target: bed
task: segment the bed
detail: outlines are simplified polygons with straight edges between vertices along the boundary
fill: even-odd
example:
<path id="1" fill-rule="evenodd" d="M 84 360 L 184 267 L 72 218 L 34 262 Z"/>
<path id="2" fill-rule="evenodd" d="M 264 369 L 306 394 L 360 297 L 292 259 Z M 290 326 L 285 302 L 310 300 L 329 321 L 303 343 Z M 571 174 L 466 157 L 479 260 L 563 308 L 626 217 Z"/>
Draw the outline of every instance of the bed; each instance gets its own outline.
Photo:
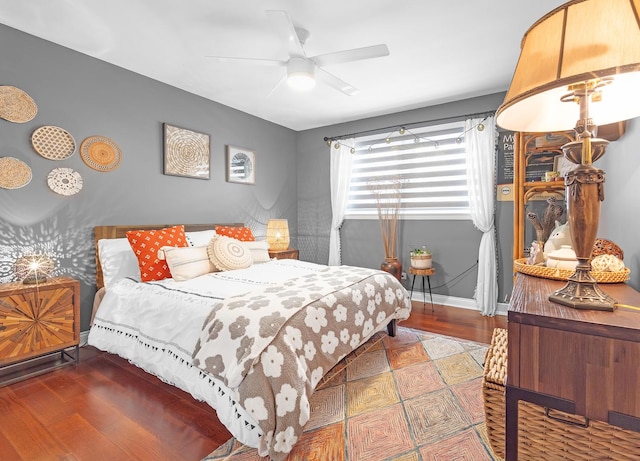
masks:
<path id="1" fill-rule="evenodd" d="M 97 294 L 88 344 L 120 356 L 164 381 L 190 393 L 195 399 L 205 401 L 215 409 L 219 419 L 240 442 L 258 449 L 260 454 L 275 460 L 284 459 L 295 444 L 309 417 L 309 400 L 317 384 L 334 365 L 376 333 L 385 329 L 394 336 L 396 322 L 408 318 L 411 306 L 407 292 L 393 276 L 383 271 L 347 266 L 327 266 L 296 260 L 271 260 L 242 269 L 208 273 L 183 281 L 167 279 L 142 283 L 132 268 L 122 269 L 119 260 L 131 257 L 123 241 L 128 230 L 165 228 L 173 225 L 99 226 L 95 228 Z M 195 246 L 210 238 L 214 225 L 185 225 L 187 239 Z M 104 248 L 118 246 L 120 253 L 111 254 Z M 226 225 L 242 227 L 240 222 Z"/>

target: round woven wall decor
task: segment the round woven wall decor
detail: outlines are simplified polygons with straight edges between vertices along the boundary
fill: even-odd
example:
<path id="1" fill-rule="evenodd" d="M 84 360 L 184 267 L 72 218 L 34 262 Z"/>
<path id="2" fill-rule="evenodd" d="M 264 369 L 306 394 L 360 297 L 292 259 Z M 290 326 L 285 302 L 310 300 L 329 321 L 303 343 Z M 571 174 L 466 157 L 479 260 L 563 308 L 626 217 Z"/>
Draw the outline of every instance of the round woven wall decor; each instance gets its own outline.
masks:
<path id="1" fill-rule="evenodd" d="M 80 153 L 83 160 L 89 167 L 95 170 L 105 172 L 115 170 L 120 165 L 122 158 L 122 152 L 116 143 L 107 137 L 99 136 L 92 136 L 84 140 L 80 147 Z"/>
<path id="2" fill-rule="evenodd" d="M 16 123 L 24 123 L 33 119 L 37 113 L 37 106 L 33 99 L 28 94 L 22 90 L 12 86 L 0 86 L 0 117 L 8 121 Z"/>
<path id="3" fill-rule="evenodd" d="M 76 194 L 82 189 L 83 183 L 81 175 L 76 171 L 70 168 L 56 168 L 50 172 L 47 178 L 47 182 L 51 190 L 61 195 L 70 196 Z"/>
<path id="4" fill-rule="evenodd" d="M 32 145 L 35 151 L 43 157 L 52 160 L 63 160 L 73 155 L 76 147 L 76 142 L 72 135 L 62 128 L 54 126 L 42 126 L 34 131 L 31 138 Z"/>
<path id="5" fill-rule="evenodd" d="M 17 189 L 27 185 L 32 180 L 32 170 L 27 164 L 17 158 L 9 157 L 0 158 L 0 187 L 7 189 Z"/>

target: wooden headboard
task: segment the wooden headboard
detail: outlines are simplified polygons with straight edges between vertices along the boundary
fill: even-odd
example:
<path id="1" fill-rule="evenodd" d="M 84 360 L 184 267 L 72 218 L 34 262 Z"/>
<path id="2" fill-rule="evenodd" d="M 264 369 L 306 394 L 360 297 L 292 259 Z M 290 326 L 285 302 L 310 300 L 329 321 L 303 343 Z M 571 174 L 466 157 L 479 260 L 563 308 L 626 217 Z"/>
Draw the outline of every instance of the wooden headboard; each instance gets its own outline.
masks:
<path id="1" fill-rule="evenodd" d="M 160 229 L 177 225 L 178 224 L 166 224 L 148 225 L 127 225 L 105 226 L 94 226 L 94 240 L 96 264 L 96 286 L 98 290 L 104 286 L 102 269 L 99 258 L 98 245 L 98 240 L 103 239 L 126 238 L 126 232 L 133 230 L 149 230 Z M 209 230 L 213 230 L 218 225 L 236 227 L 243 227 L 244 223 L 219 223 L 217 224 L 183 224 L 186 232 Z"/>

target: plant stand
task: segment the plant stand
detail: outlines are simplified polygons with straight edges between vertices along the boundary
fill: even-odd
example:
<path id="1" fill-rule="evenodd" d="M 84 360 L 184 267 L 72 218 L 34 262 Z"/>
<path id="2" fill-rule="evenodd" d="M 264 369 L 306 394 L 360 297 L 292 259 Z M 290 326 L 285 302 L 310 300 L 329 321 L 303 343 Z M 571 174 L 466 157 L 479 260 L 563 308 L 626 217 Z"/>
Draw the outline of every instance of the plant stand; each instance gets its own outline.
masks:
<path id="1" fill-rule="evenodd" d="M 428 284 L 431 304 L 432 312 L 434 312 L 434 306 L 432 296 L 431 286 L 430 281 L 430 276 L 435 274 L 435 268 L 422 269 L 418 269 L 411 267 L 409 269 L 409 273 L 413 275 L 411 287 L 410 297 L 412 297 L 416 276 L 422 276 L 423 296 L 423 307 L 426 307 L 426 292 L 424 282 L 426 276 Z"/>

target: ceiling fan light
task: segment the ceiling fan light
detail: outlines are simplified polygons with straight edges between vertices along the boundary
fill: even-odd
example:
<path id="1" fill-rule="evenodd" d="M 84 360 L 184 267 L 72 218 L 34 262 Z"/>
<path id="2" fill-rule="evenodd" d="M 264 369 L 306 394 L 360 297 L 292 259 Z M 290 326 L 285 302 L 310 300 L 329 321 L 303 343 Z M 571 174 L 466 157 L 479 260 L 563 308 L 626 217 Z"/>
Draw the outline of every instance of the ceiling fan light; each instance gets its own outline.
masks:
<path id="1" fill-rule="evenodd" d="M 304 91 L 309 90 L 315 86 L 314 65 L 312 61 L 301 58 L 291 58 L 288 63 L 287 68 L 287 84 L 293 89 L 299 91 Z"/>
<path id="2" fill-rule="evenodd" d="M 287 79 L 287 84 L 293 89 L 299 91 L 304 91 L 312 89 L 315 85 L 315 81 L 314 76 L 304 72 L 297 72 L 295 73 L 289 73 Z"/>

